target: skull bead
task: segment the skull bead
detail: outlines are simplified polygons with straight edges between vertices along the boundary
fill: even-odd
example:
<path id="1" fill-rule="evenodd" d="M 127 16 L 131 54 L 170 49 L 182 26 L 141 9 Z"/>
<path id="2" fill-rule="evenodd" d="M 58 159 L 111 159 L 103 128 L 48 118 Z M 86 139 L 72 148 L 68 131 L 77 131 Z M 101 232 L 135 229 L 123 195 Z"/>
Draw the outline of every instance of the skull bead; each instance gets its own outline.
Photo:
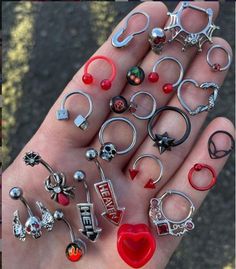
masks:
<path id="1" fill-rule="evenodd" d="M 153 28 L 151 32 L 149 34 L 149 42 L 151 46 L 153 51 L 158 54 L 160 54 L 164 45 L 166 40 L 166 36 L 164 30 L 160 28 Z"/>
<path id="2" fill-rule="evenodd" d="M 110 162 L 115 156 L 117 152 L 117 150 L 114 144 L 113 144 L 109 142 L 105 143 L 104 142 L 104 146 L 103 144 L 100 150 L 100 156 L 102 159 Z"/>
<path id="3" fill-rule="evenodd" d="M 28 234 L 32 235 L 33 238 L 36 239 L 40 237 L 41 237 L 42 233 L 41 228 L 41 222 L 37 217 L 33 216 L 32 216 L 28 218 L 25 224 L 25 229 Z"/>

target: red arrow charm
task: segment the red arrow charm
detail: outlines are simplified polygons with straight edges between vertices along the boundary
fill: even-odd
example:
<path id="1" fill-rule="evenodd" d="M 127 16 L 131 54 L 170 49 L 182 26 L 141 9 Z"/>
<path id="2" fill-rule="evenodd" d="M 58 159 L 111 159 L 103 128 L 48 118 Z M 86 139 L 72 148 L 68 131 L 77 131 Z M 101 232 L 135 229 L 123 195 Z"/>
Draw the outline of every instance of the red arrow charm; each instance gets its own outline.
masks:
<path id="1" fill-rule="evenodd" d="M 139 172 L 139 170 L 133 169 L 129 169 L 130 178 L 133 180 Z"/>
<path id="2" fill-rule="evenodd" d="M 95 189 L 99 196 L 101 200 L 106 211 L 102 213 L 102 217 L 103 216 L 108 220 L 114 224 L 119 225 L 123 216 L 123 215 L 125 208 L 119 208 L 117 202 L 112 183 L 110 180 L 105 180 L 107 181 L 102 181 L 95 184 L 94 185 Z"/>
<path id="3" fill-rule="evenodd" d="M 103 216 L 111 222 L 115 224 L 115 225 L 119 225 L 120 222 L 122 218 L 124 210 L 119 210 L 121 209 L 117 210 L 113 213 L 108 213 L 106 212 L 102 213 L 102 217 Z"/>
<path id="4" fill-rule="evenodd" d="M 149 181 L 145 184 L 144 188 L 156 189 L 155 188 L 155 184 L 153 179 L 149 179 Z"/>

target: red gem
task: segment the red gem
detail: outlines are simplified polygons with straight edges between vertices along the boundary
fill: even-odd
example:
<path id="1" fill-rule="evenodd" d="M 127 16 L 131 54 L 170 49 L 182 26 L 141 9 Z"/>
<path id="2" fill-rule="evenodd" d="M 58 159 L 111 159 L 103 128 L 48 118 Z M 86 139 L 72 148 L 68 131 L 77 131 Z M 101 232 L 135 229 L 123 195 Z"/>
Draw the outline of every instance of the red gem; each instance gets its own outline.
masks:
<path id="1" fill-rule="evenodd" d="M 129 173 L 132 180 L 134 179 L 139 172 L 138 170 L 133 169 L 129 169 Z"/>
<path id="2" fill-rule="evenodd" d="M 105 80 L 102 80 L 100 84 L 102 89 L 105 90 L 109 90 L 111 87 L 111 81 L 107 79 L 103 79 Z"/>
<path id="3" fill-rule="evenodd" d="M 26 230 L 29 234 L 31 232 L 31 228 L 28 226 L 26 229 Z"/>
<path id="4" fill-rule="evenodd" d="M 212 67 L 214 71 L 220 71 L 221 67 L 221 65 L 216 63 L 215 64 L 214 63 Z"/>
<path id="5" fill-rule="evenodd" d="M 68 197 L 62 193 L 59 193 L 58 196 L 58 203 L 64 206 L 65 206 L 69 205 L 69 201 L 70 202 Z"/>
<path id="6" fill-rule="evenodd" d="M 189 222 L 187 224 L 186 222 L 186 227 L 188 230 L 192 230 L 193 228 L 193 223 Z"/>
<path id="7" fill-rule="evenodd" d="M 196 164 L 195 163 L 194 168 L 196 171 L 200 171 L 202 169 L 202 165 L 200 164 Z"/>
<path id="8" fill-rule="evenodd" d="M 154 41 L 155 44 L 157 45 L 161 43 L 164 43 L 166 39 L 165 35 L 164 37 L 156 37 Z"/>
<path id="9" fill-rule="evenodd" d="M 157 226 L 158 235 L 159 233 L 160 235 L 163 234 L 167 234 L 169 232 L 168 225 L 164 223 Z"/>
<path id="10" fill-rule="evenodd" d="M 66 251 L 66 257 L 72 262 L 76 262 L 80 260 L 83 255 L 83 252 L 81 248 L 79 248 L 79 246 L 75 243 L 71 243 L 67 246 Z"/>
<path id="11" fill-rule="evenodd" d="M 144 188 L 146 188 L 155 189 L 155 185 L 153 179 L 149 179 L 149 181 L 145 184 Z"/>
<path id="12" fill-rule="evenodd" d="M 86 84 L 91 84 L 93 81 L 93 76 L 91 74 L 87 73 L 85 73 L 82 78 L 83 82 Z"/>
<path id="13" fill-rule="evenodd" d="M 154 72 L 151 72 L 148 76 L 148 80 L 153 83 L 158 81 L 159 80 L 159 76 L 158 73 Z"/>
<path id="14" fill-rule="evenodd" d="M 163 88 L 162 87 L 164 93 L 168 94 L 172 92 L 173 90 L 173 85 L 169 83 L 168 83 L 164 85 Z"/>

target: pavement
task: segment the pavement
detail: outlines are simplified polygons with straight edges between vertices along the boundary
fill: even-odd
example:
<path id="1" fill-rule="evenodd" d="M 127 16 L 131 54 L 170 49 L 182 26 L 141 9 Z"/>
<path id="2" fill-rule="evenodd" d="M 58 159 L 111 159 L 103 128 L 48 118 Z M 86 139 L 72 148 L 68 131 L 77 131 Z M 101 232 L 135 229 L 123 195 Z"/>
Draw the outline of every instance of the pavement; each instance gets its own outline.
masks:
<path id="1" fill-rule="evenodd" d="M 10 82 L 5 86 L 4 95 L 5 95 L 3 116 L 4 122 L 3 133 L 5 140 L 3 153 L 5 158 L 5 167 L 10 163 L 37 129 L 57 97 L 76 71 L 102 43 L 108 36 L 118 21 L 130 10 L 138 4 L 134 2 L 124 3 L 106 2 L 82 2 L 78 3 L 54 2 L 41 3 L 13 2 L 3 2 L 2 7 L 3 13 L 3 69 L 4 77 Z M 196 229 L 184 239 L 171 259 L 167 269 L 230 269 L 234 268 L 234 195 L 234 180 L 235 176 L 234 163 L 235 158 L 233 154 L 218 179 L 217 187 L 211 191 L 195 218 Z M 234 64 L 232 64 L 230 71 L 221 89 L 216 108 L 209 115 L 207 122 L 218 116 L 225 116 L 234 121 L 235 94 L 234 89 Z M 235 40 L 234 18 L 235 14 L 233 2 L 221 4 L 221 12 L 216 22 L 222 28 L 216 34 L 226 39 L 231 45 L 234 52 Z M 172 11 L 175 4 L 170 2 L 166 3 Z M 33 28 L 29 25 L 33 22 Z"/>

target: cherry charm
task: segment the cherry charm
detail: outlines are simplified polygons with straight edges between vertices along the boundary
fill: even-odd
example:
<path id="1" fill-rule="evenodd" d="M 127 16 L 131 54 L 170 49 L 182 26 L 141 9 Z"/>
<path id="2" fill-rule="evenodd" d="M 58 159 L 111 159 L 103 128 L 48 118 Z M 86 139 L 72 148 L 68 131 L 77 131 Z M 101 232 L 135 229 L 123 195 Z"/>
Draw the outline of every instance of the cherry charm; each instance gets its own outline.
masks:
<path id="1" fill-rule="evenodd" d="M 141 84 L 143 81 L 145 77 L 145 74 L 142 68 L 138 66 L 133 66 L 135 67 L 131 67 L 127 72 L 127 73 L 126 77 L 129 84 L 133 86 L 137 86 Z"/>

